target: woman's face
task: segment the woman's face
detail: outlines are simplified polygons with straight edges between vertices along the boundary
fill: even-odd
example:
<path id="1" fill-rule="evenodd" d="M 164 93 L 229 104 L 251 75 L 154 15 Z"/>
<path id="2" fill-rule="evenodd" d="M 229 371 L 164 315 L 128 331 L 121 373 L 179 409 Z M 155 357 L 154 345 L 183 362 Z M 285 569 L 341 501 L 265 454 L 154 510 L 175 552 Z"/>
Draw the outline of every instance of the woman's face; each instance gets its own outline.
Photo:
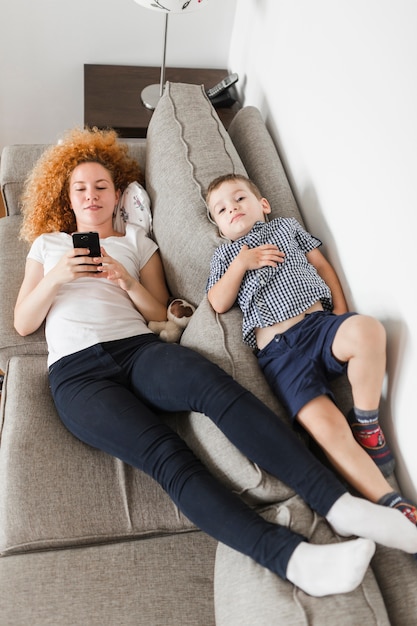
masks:
<path id="1" fill-rule="evenodd" d="M 98 163 L 94 162 L 86 162 L 79 165 L 74 169 L 71 175 L 69 185 L 69 196 L 72 208 L 76 218 L 78 230 L 97 230 L 101 226 L 108 226 L 112 225 L 113 213 L 121 192 L 116 190 L 110 173 L 105 167 Z"/>

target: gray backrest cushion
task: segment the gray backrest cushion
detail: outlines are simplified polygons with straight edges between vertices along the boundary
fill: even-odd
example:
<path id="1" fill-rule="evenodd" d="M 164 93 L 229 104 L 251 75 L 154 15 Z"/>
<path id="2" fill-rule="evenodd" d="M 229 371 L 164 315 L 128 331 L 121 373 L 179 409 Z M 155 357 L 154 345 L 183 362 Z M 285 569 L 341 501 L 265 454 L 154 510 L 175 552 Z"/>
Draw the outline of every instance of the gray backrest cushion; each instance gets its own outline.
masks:
<path id="1" fill-rule="evenodd" d="M 271 218 L 280 217 L 294 217 L 302 223 L 302 218 L 295 199 L 282 162 L 259 110 L 251 105 L 240 110 L 233 119 L 228 129 L 229 134 L 250 178 L 257 184 L 263 196 L 269 200 L 272 209 Z"/>
<path id="2" fill-rule="evenodd" d="M 167 83 L 164 94 L 152 116 L 147 135 L 146 184 L 152 203 L 155 237 L 160 247 L 168 284 L 172 295 L 184 297 L 196 306 L 204 296 L 210 260 L 214 250 L 221 241 L 216 228 L 208 222 L 204 196 L 208 185 L 214 177 L 227 172 L 245 173 L 245 169 L 228 135 L 206 95 L 202 86 L 173 83 Z"/>

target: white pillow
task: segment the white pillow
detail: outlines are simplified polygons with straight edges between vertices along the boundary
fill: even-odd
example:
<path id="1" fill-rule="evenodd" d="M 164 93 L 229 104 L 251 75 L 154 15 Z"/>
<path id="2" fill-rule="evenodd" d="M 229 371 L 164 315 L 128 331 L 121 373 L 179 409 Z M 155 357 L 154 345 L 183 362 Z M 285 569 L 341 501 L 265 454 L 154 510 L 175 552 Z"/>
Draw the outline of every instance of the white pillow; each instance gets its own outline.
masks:
<path id="1" fill-rule="evenodd" d="M 135 224 L 144 228 L 148 235 L 152 236 L 152 223 L 151 204 L 149 196 L 144 187 L 137 182 L 132 182 L 127 187 L 121 196 L 116 207 L 113 221 L 115 230 L 125 235 L 126 223 Z"/>

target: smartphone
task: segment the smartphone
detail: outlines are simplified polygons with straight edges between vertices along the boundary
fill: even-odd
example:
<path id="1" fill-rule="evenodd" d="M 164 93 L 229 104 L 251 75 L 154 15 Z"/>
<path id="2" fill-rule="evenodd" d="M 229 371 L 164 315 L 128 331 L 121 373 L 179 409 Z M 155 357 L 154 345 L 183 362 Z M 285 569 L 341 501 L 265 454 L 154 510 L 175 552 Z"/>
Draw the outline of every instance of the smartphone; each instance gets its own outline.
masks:
<path id="1" fill-rule="evenodd" d="M 89 253 L 85 256 L 94 257 L 100 257 L 101 255 L 99 236 L 97 232 L 89 231 L 91 232 L 78 232 L 72 234 L 74 248 L 89 248 Z M 90 265 L 94 267 L 98 267 L 95 263 Z"/>
<path id="2" fill-rule="evenodd" d="M 72 234 L 74 248 L 89 248 L 90 252 L 87 256 L 92 257 L 97 257 L 101 256 L 100 244 L 98 232 L 92 232 L 78 232 Z"/>

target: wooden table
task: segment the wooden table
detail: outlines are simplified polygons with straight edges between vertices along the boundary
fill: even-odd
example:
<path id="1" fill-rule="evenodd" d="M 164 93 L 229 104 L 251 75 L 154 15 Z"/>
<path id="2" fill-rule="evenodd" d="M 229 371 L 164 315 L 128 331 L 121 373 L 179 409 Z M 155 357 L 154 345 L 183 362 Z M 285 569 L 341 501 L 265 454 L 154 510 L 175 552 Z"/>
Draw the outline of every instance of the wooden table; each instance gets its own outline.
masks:
<path id="1" fill-rule="evenodd" d="M 141 92 L 143 88 L 151 84 L 160 84 L 160 67 L 145 67 L 110 65 L 97 65 L 85 64 L 84 69 L 84 125 L 89 126 L 96 126 L 100 128 L 114 128 L 122 138 L 142 138 L 146 137 L 148 125 L 152 115 L 153 111 L 146 108 L 141 101 Z M 222 69 L 166 68 L 166 81 L 195 84 L 203 84 L 207 90 L 228 75 L 228 70 Z M 237 102 L 230 108 L 216 108 L 223 125 L 227 128 L 240 106 Z"/>

